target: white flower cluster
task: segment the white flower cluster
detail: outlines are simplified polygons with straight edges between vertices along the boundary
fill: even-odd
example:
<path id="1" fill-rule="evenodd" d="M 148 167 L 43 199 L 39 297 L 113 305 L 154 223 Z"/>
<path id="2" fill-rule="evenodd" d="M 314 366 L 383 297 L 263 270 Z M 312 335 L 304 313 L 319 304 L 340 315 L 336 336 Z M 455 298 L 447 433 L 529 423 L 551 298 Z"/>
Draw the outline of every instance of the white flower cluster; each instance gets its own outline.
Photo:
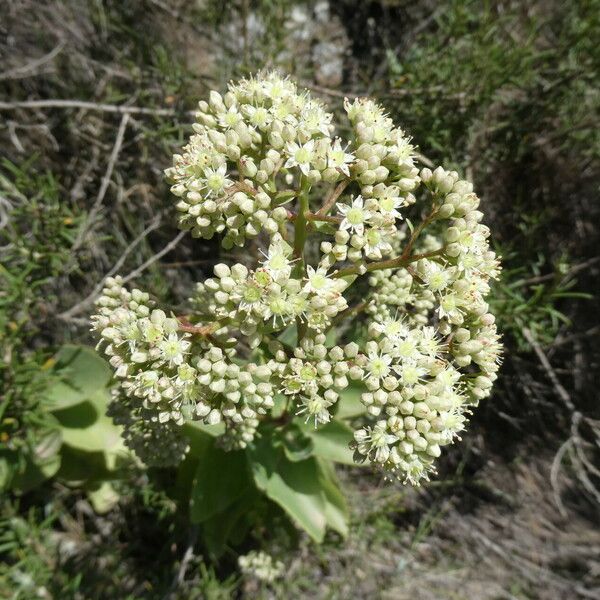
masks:
<path id="1" fill-rule="evenodd" d="M 241 246 L 247 238 L 255 238 L 262 230 L 273 236 L 287 218 L 287 210 L 281 204 L 292 197 L 284 191 L 279 193 L 272 182 L 283 169 L 290 175 L 302 176 L 314 184 L 321 180 L 335 182 L 348 170 L 347 163 L 353 159 L 341 149 L 339 140 L 331 139 L 331 114 L 327 113 L 319 102 L 297 91 L 295 84 L 274 74 L 260 78 L 245 80 L 230 87 L 224 96 L 213 90 L 208 102 L 200 101 L 193 135 L 183 154 L 174 156 L 174 166 L 165 172 L 173 183 L 171 190 L 179 199 L 180 227 L 191 230 L 194 236 L 210 239 L 217 233 L 224 232 L 223 244 L 226 248 L 235 245 Z"/>
<path id="2" fill-rule="evenodd" d="M 120 388 L 111 411 L 117 422 L 125 426 L 128 444 L 137 451 L 148 446 L 147 437 L 184 439 L 177 428 L 189 419 L 200 419 L 209 424 L 226 423 L 230 439 L 225 440 L 236 447 L 242 447 L 253 439 L 259 416 L 273 407 L 273 387 L 270 382 L 272 374 L 268 365 L 259 365 L 249 362 L 241 366 L 232 360 L 235 355 L 234 349 L 219 346 L 226 340 L 226 328 L 214 332 L 214 336 L 195 336 L 182 330 L 182 323 L 158 309 L 152 309 L 148 295 L 136 289 L 130 292 L 123 287 L 119 278 L 109 278 L 102 295 L 97 302 L 98 314 L 93 317 L 93 327 L 101 337 L 100 344 L 120 381 Z M 137 453 L 148 462 L 159 463 L 178 462 L 186 446 L 180 440 L 181 451 L 174 455 L 162 456 L 160 450 L 150 457 L 148 451 L 153 452 L 152 444 Z"/>
<path id="3" fill-rule="evenodd" d="M 293 351 L 293 357 L 288 356 L 281 345 L 275 345 L 273 349 L 278 366 L 273 371 L 278 375 L 280 392 L 295 400 L 296 414 L 302 416 L 306 422 L 313 421 L 315 426 L 329 422 L 331 418 L 329 408 L 335 404 L 349 384 L 349 379 L 361 379 L 363 372 L 357 365 L 359 346 L 354 343 L 347 344 L 344 348 L 337 346 L 328 349 L 325 344 L 326 335 L 318 334 L 313 337 L 305 337 Z"/>
<path id="4" fill-rule="evenodd" d="M 342 279 L 336 279 L 328 275 L 325 269 L 308 267 L 305 275 L 294 278 L 292 274 L 296 260 L 292 256 L 292 249 L 277 233 L 273 238 L 259 268 L 251 272 L 242 264 L 235 264 L 231 268 L 224 264 L 217 264 L 214 269 L 215 277 L 198 284 L 195 302 L 198 308 L 212 317 L 235 325 L 243 335 L 248 336 L 252 347 L 260 343 L 265 323 L 275 330 L 280 329 L 297 319 L 305 321 L 312 330 L 320 331 L 329 326 L 333 317 L 347 308 L 346 298 L 341 294 L 348 284 Z"/>
<path id="5" fill-rule="evenodd" d="M 367 417 L 358 424 L 353 444 L 356 460 L 366 460 L 415 484 L 428 475 L 443 446 L 457 439 L 473 406 L 489 394 L 497 373 L 502 347 L 486 300 L 490 280 L 498 276 L 500 264 L 488 244 L 489 233 L 471 184 L 443 168 L 418 170 L 411 141 L 372 100 L 360 99 L 343 104 L 351 127 L 348 141 L 335 137 L 332 114 L 289 80 L 272 73 L 231 84 L 224 97 L 213 91 L 208 102 L 200 101 L 194 135 L 167 173 L 177 200 L 181 227 L 204 239 L 218 235 L 226 249 L 253 239 L 255 263 L 216 264 L 213 276 L 198 284 L 191 314 L 179 319 L 151 307 L 146 293 L 125 290 L 118 279 L 109 281 L 93 322 L 121 384 L 112 412 L 126 428 L 128 443 L 145 456 L 164 441 L 176 440 L 180 426 L 189 419 L 226 424 L 225 447 L 239 448 L 251 443 L 262 419 L 268 421 L 277 393 L 286 399 L 287 415 L 322 425 L 332 418 L 349 385 L 360 388 Z M 338 322 L 350 315 L 367 325 L 367 342 L 339 345 L 330 341 Z M 293 329 L 297 337 L 292 347 L 281 342 Z"/>
<path id="6" fill-rule="evenodd" d="M 366 384 L 370 391 L 361 397 L 371 415 L 388 417 L 355 432 L 355 448 L 357 453 L 398 472 L 409 481 L 417 482 L 432 469 L 431 463 L 440 453 L 440 447 L 451 442 L 464 427 L 469 409 L 490 393 L 499 365 L 501 346 L 492 315 L 484 298 L 489 292 L 489 279 L 498 276 L 499 263 L 487 243 L 489 229 L 480 223 L 483 214 L 477 210 L 480 201 L 473 193 L 471 184 L 460 180 L 457 173 L 438 168 L 432 173 L 428 168 L 421 171 L 421 179 L 437 200 L 432 217 L 440 228 L 440 241 L 427 238 L 419 250 L 424 257 L 414 262 L 414 270 L 381 270 L 369 282 L 376 288 L 371 309 L 375 319 L 369 330 L 377 341 L 370 341 L 370 362 Z M 437 322 L 435 329 L 426 324 L 432 316 Z M 377 379 L 374 368 L 380 368 L 385 375 Z M 393 319 L 391 314 L 405 314 L 404 320 Z"/>
<path id="7" fill-rule="evenodd" d="M 284 571 L 284 564 L 280 561 L 274 560 L 272 556 L 262 551 L 252 551 L 247 554 L 239 556 L 238 563 L 240 569 L 244 576 L 266 583 L 271 583 L 282 576 Z"/>
<path id="8" fill-rule="evenodd" d="M 418 169 L 414 163 L 414 149 L 405 133 L 399 128 L 395 128 L 380 106 L 368 99 L 357 99 L 352 103 L 345 101 L 344 106 L 352 127 L 351 146 L 356 148 L 350 174 L 359 188 L 359 194 L 339 202 L 337 208 L 341 219 L 334 244 L 327 242 L 320 247 L 325 254 L 330 254 L 332 263 L 348 259 L 354 263 L 365 257 L 374 260 L 393 254 L 393 239 L 397 232 L 397 220 L 402 219 L 400 209 L 413 205 L 416 199 L 412 193 L 419 185 Z"/>

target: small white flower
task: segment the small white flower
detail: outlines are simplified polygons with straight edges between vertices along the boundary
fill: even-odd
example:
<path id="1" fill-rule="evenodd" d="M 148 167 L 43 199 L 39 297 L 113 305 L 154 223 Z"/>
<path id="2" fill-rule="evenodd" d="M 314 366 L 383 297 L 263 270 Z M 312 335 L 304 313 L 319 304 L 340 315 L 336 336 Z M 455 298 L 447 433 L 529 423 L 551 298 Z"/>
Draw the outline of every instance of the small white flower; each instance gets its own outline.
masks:
<path id="1" fill-rule="evenodd" d="M 402 318 L 389 318 L 373 325 L 373 328 L 377 331 L 381 333 L 392 341 L 398 341 L 405 337 L 409 334 L 409 329 L 405 322 Z"/>
<path id="2" fill-rule="evenodd" d="M 329 136 L 329 129 L 332 115 L 328 113 L 318 104 L 312 101 L 308 101 L 304 106 L 299 120 L 299 127 L 309 135 L 320 133 L 326 136 Z"/>
<path id="3" fill-rule="evenodd" d="M 390 195 L 386 195 L 379 199 L 378 208 L 385 218 L 402 219 L 402 215 L 397 209 L 401 207 L 403 203 L 403 199 L 397 196 Z"/>
<path id="4" fill-rule="evenodd" d="M 225 189 L 234 183 L 226 177 L 226 173 L 227 169 L 226 165 L 221 165 L 216 169 L 210 168 L 206 168 L 204 173 L 205 181 L 206 181 L 205 186 L 208 190 L 207 195 L 221 195 Z"/>
<path id="5" fill-rule="evenodd" d="M 264 320 L 269 320 L 272 316 L 273 325 L 277 326 L 279 320 L 283 326 L 293 313 L 293 307 L 287 295 L 283 292 L 276 292 L 269 295 L 265 302 L 265 307 Z"/>
<path id="6" fill-rule="evenodd" d="M 436 330 L 432 327 L 424 327 L 421 331 L 421 336 L 419 342 L 419 349 L 423 354 L 432 358 L 437 358 L 441 354 L 443 346 L 439 339 L 436 338 Z"/>
<path id="7" fill-rule="evenodd" d="M 314 419 L 315 427 L 316 429 L 318 424 L 325 424 L 329 422 L 331 418 L 328 408 L 332 403 L 317 395 L 315 395 L 309 398 L 302 398 L 302 403 L 296 414 L 299 415 L 306 413 L 306 423 L 312 418 Z"/>
<path id="8" fill-rule="evenodd" d="M 305 176 L 310 171 L 311 163 L 314 158 L 314 140 L 311 139 L 303 145 L 300 145 L 294 142 L 290 142 L 285 146 L 289 157 L 285 164 L 285 168 L 289 168 L 297 166 Z"/>
<path id="9" fill-rule="evenodd" d="M 400 162 L 411 158 L 414 152 L 414 148 L 410 142 L 410 138 L 405 136 L 405 134 L 399 127 L 396 131 L 396 140 L 395 138 L 396 152 L 398 153 Z"/>
<path id="10" fill-rule="evenodd" d="M 418 348 L 418 340 L 417 336 L 413 334 L 409 334 L 404 338 L 394 340 L 395 355 L 403 359 L 410 359 L 417 360 L 420 356 Z"/>
<path id="11" fill-rule="evenodd" d="M 219 124 L 225 129 L 230 129 L 235 127 L 243 118 L 241 114 L 238 111 L 237 107 L 234 105 L 229 108 L 226 112 L 219 115 Z"/>
<path id="12" fill-rule="evenodd" d="M 274 280 L 279 280 L 290 276 L 292 268 L 292 262 L 289 258 L 292 249 L 282 240 L 277 240 L 270 245 L 267 253 L 262 252 L 266 259 L 262 263 L 264 267 Z"/>
<path id="13" fill-rule="evenodd" d="M 362 196 L 359 195 L 353 200 L 351 205 L 343 204 L 338 205 L 340 214 L 344 217 L 340 225 L 340 230 L 350 230 L 359 235 L 363 235 L 365 222 L 367 222 L 371 215 L 369 211 L 364 208 L 364 202 Z"/>
<path id="14" fill-rule="evenodd" d="M 261 106 L 257 107 L 250 105 L 246 105 L 244 108 L 244 112 L 245 112 L 251 125 L 255 126 L 262 130 L 266 128 L 270 124 L 272 120 L 272 116 L 266 108 Z"/>
<path id="15" fill-rule="evenodd" d="M 364 245 L 365 254 L 370 258 L 375 258 L 380 259 L 382 256 L 382 252 L 387 246 L 382 233 L 377 227 L 369 227 L 365 233 L 365 247 Z"/>
<path id="16" fill-rule="evenodd" d="M 436 375 L 436 382 L 442 385 L 443 389 L 449 392 L 451 392 L 460 379 L 461 375 L 459 371 L 451 366 L 449 364 L 446 368 Z"/>
<path id="17" fill-rule="evenodd" d="M 423 274 L 423 279 L 430 290 L 434 292 L 439 292 L 445 289 L 450 284 L 452 276 L 452 271 L 448 268 L 446 268 L 438 263 L 429 260 Z"/>
<path id="18" fill-rule="evenodd" d="M 368 361 L 366 369 L 365 377 L 374 377 L 379 379 L 383 379 L 388 376 L 391 370 L 392 357 L 390 355 L 382 353 L 373 352 L 368 354 Z"/>
<path id="19" fill-rule="evenodd" d="M 347 176 L 350 176 L 349 165 L 355 161 L 354 155 L 346 151 L 347 147 L 343 149 L 339 138 L 336 138 L 328 153 L 328 167 L 331 168 L 338 169 Z"/>
<path id="20" fill-rule="evenodd" d="M 264 290 L 251 280 L 241 287 L 241 298 L 239 304 L 240 310 L 250 310 L 261 303 L 264 294 Z"/>
<path id="21" fill-rule="evenodd" d="M 158 347 L 161 354 L 161 358 L 171 365 L 180 365 L 184 362 L 184 357 L 191 345 L 190 342 L 180 338 L 176 333 L 171 333 L 168 338 L 159 343 Z"/>
<path id="22" fill-rule="evenodd" d="M 286 123 L 295 127 L 298 125 L 298 120 L 296 116 L 298 110 L 293 98 L 286 98 L 274 102 L 270 110 L 271 113 L 275 119 Z"/>
<path id="23" fill-rule="evenodd" d="M 321 268 L 315 269 L 309 265 L 307 267 L 307 282 L 304 288 L 305 291 L 314 293 L 318 295 L 324 295 L 335 289 L 335 281 L 331 278 L 327 277 L 326 270 Z"/>
<path id="24" fill-rule="evenodd" d="M 399 375 L 403 385 L 416 385 L 427 373 L 427 369 L 418 365 L 415 361 L 407 360 L 401 364 L 394 367 L 394 369 Z"/>
<path id="25" fill-rule="evenodd" d="M 291 361 L 290 364 L 292 372 L 284 377 L 282 390 L 285 394 L 292 395 L 302 393 L 310 398 L 318 392 L 318 386 L 317 379 L 318 375 L 316 367 L 309 363 L 304 363 L 301 361 Z"/>
<path id="26" fill-rule="evenodd" d="M 296 85 L 287 78 L 282 78 L 274 74 L 263 82 L 263 90 L 266 96 L 274 100 L 285 98 L 296 93 Z"/>
<path id="27" fill-rule="evenodd" d="M 437 310 L 440 318 L 447 318 L 451 320 L 462 317 L 463 309 L 462 309 L 464 302 L 458 295 L 452 292 L 449 292 L 442 296 Z"/>

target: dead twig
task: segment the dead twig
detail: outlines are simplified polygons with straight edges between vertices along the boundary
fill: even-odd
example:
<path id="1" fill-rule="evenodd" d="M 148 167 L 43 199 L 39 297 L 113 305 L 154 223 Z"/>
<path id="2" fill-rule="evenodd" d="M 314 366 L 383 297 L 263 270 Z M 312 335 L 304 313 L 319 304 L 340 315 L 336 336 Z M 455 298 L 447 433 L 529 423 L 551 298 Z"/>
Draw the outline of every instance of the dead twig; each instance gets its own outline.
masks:
<path id="1" fill-rule="evenodd" d="M 570 412 L 571 424 L 571 434 L 567 441 L 562 444 L 553 460 L 550 477 L 556 503 L 562 515 L 566 514 L 566 510 L 560 498 L 558 487 L 558 474 L 564 455 L 568 452 L 577 479 L 583 487 L 596 502 L 600 505 L 600 491 L 592 481 L 589 474 L 598 476 L 598 471 L 588 459 L 583 448 L 586 443 L 582 438 L 579 429 L 581 422 L 585 422 L 590 428 L 596 439 L 596 443 L 600 446 L 600 431 L 596 425 L 596 422 L 583 416 L 581 412 L 577 410 L 569 394 L 559 380 L 547 357 L 528 328 L 523 328 L 523 335 L 531 345 L 559 397 Z"/>
<path id="2" fill-rule="evenodd" d="M 121 114 L 138 115 L 167 116 L 174 116 L 179 113 L 173 109 L 163 108 L 154 108 L 122 105 L 106 104 L 87 101 L 60 99 L 42 99 L 35 100 L 8 102 L 0 101 L 0 110 L 33 109 L 56 108 L 89 110 Z M 185 111 L 183 114 L 194 116 L 197 111 Z"/>
<path id="3" fill-rule="evenodd" d="M 74 255 L 83 242 L 88 231 L 100 210 L 113 173 L 114 167 L 118 158 L 122 145 L 126 128 L 130 117 L 128 114 L 124 114 L 121 120 L 114 145 L 107 166 L 101 185 L 93 205 L 85 220 L 80 227 L 78 234 L 74 242 L 71 250 Z"/>
<path id="4" fill-rule="evenodd" d="M 172 598 L 175 598 L 175 593 L 178 588 L 183 585 L 186 573 L 194 556 L 194 547 L 198 539 L 199 530 L 197 526 L 193 526 L 190 531 L 188 542 L 185 552 L 176 575 L 172 583 L 169 591 L 165 597 L 165 600 Z"/>
<path id="5" fill-rule="evenodd" d="M 136 278 L 150 266 L 160 259 L 161 257 L 170 252 L 176 247 L 187 232 L 182 230 L 179 234 L 157 253 L 148 259 L 132 272 L 122 278 L 122 283 L 124 284 Z"/>
<path id="6" fill-rule="evenodd" d="M 523 328 L 523 335 L 532 347 L 542 366 L 546 372 L 557 394 L 571 413 L 577 412 L 568 392 L 560 382 L 548 359 L 528 328 Z"/>
<path id="7" fill-rule="evenodd" d="M 562 444 L 553 459 L 550 472 L 550 479 L 554 501 L 562 516 L 566 517 L 567 513 L 566 509 L 562 501 L 560 493 L 560 488 L 558 478 L 563 459 L 565 455 L 569 450 L 572 442 L 571 437 Z"/>
<path id="8" fill-rule="evenodd" d="M 322 207 L 317 211 L 316 215 L 321 216 L 327 215 L 332 208 L 335 204 L 337 200 L 349 184 L 351 180 L 345 179 L 339 183 L 336 187 L 332 189 L 329 195 L 326 199 Z"/>
<path id="9" fill-rule="evenodd" d="M 61 52 L 65 45 L 64 41 L 58 44 L 54 49 L 45 55 L 24 65 L 10 69 L 0 74 L 0 81 L 11 79 L 11 80 L 20 79 L 30 76 L 31 72 L 37 70 L 38 68 L 51 61 Z"/>
<path id="10" fill-rule="evenodd" d="M 572 267 L 564 274 L 550 273 L 529 278 L 519 282 L 520 285 L 532 285 L 545 282 L 554 278 L 559 277 L 564 280 L 569 278 L 578 273 L 594 265 L 600 260 L 600 255 L 589 259 Z"/>
<path id="11" fill-rule="evenodd" d="M 69 320 L 88 306 L 93 303 L 100 293 L 107 279 L 117 273 L 129 255 L 140 242 L 147 237 L 148 234 L 159 227 L 161 222 L 161 217 L 157 216 L 125 249 L 118 260 L 94 288 L 90 294 L 69 309 L 59 314 L 58 318 L 64 320 Z"/>

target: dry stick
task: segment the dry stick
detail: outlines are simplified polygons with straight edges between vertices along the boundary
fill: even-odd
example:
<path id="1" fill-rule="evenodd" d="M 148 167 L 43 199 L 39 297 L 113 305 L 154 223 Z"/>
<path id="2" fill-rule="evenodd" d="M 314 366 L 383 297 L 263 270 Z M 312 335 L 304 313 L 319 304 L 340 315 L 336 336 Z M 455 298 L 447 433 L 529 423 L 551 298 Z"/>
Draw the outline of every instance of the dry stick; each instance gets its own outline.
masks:
<path id="1" fill-rule="evenodd" d="M 571 456 L 574 463 L 578 463 L 576 470 L 576 474 L 578 479 L 583 486 L 594 498 L 599 505 L 600 503 L 600 490 L 598 490 L 588 476 L 587 471 L 589 471 L 598 477 L 598 469 L 588 460 L 582 447 L 583 441 L 579 433 L 579 426 L 583 418 L 584 418 L 580 412 L 573 413 L 571 424 L 571 438 L 573 441 L 573 445 L 575 452 Z M 591 420 L 587 420 L 594 433 L 597 437 L 597 443 L 600 442 L 600 437 Z"/>
<path id="2" fill-rule="evenodd" d="M 406 267 L 409 272 L 414 278 L 418 279 L 418 275 L 408 265 L 413 262 L 420 259 L 434 257 L 443 254 L 445 247 L 438 250 L 418 255 L 409 256 L 413 246 L 422 231 L 433 219 L 437 213 L 435 206 L 427 216 L 413 232 L 407 244 L 402 253 L 399 257 L 371 263 L 367 265 L 358 265 L 345 268 L 336 272 L 333 276 L 337 278 L 355 274 L 362 274 L 377 270 L 401 267 Z"/>
<path id="3" fill-rule="evenodd" d="M 121 279 L 123 284 L 124 284 L 137 277 L 145 270 L 163 256 L 173 250 L 178 244 L 187 232 L 182 230 L 179 234 L 160 251 L 151 257 L 136 269 Z"/>
<path id="4" fill-rule="evenodd" d="M 99 103 L 86 101 L 63 99 L 42 99 L 40 100 L 35 100 L 8 102 L 0 101 L 0 110 L 57 108 L 91 110 L 112 113 L 134 115 L 173 116 L 179 113 L 173 109 L 163 108 L 153 108 Z M 196 111 L 185 111 L 185 114 L 192 116 L 196 114 Z"/>
<path id="5" fill-rule="evenodd" d="M 107 279 L 115 274 L 124 263 L 126 259 L 133 249 L 152 231 L 158 228 L 161 223 L 161 217 L 157 216 L 126 248 L 118 260 L 104 277 L 100 281 L 89 295 L 69 309 L 63 312 L 58 315 L 58 319 L 69 320 L 73 315 L 77 314 L 93 302 L 102 290 Z"/>
<path id="6" fill-rule="evenodd" d="M 0 80 L 13 79 L 20 79 L 28 76 L 28 73 L 34 70 L 52 60 L 61 52 L 65 45 L 64 40 L 51 51 L 47 54 L 24 65 L 10 69 L 0 74 Z"/>
<path id="7" fill-rule="evenodd" d="M 554 273 L 549 273 L 529 278 L 521 281 L 521 285 L 532 285 L 545 282 L 544 281 L 550 280 L 558 276 L 564 280 L 571 277 L 577 273 L 590 267 L 600 261 L 600 256 L 595 256 L 581 263 L 577 264 L 572 267 L 564 274 Z"/>
<path id="8" fill-rule="evenodd" d="M 421 153 L 417 152 L 415 152 L 415 156 L 417 159 L 428 167 L 433 168 L 435 168 L 435 163 L 432 161 L 427 157 Z"/>
<path id="9" fill-rule="evenodd" d="M 95 201 L 87 217 L 81 226 L 71 250 L 73 254 L 81 245 L 88 231 L 100 209 L 110 182 L 117 159 L 121 149 L 127 124 L 130 118 L 129 114 L 124 114 L 121 120 L 114 145 L 109 160 L 108 165 Z"/>
<path id="10" fill-rule="evenodd" d="M 571 584 L 563 576 L 551 572 L 547 567 L 537 564 L 530 559 L 522 555 L 517 555 L 517 560 L 513 560 L 513 554 L 506 551 L 501 544 L 495 543 L 486 536 L 478 529 L 474 527 L 471 533 L 473 537 L 480 540 L 485 546 L 503 559 L 508 565 L 516 568 L 530 581 L 537 584 L 541 578 L 552 579 L 554 583 L 562 589 Z M 586 590 L 578 590 L 580 594 L 591 598 L 596 597 L 588 594 Z"/>
<path id="11" fill-rule="evenodd" d="M 366 309 L 369 304 L 370 304 L 371 300 L 366 300 L 337 314 L 332 320 L 332 324 L 334 324 L 345 319 L 349 317 L 357 314 L 361 312 Z"/>
<path id="12" fill-rule="evenodd" d="M 194 325 L 190 323 L 186 316 L 180 316 L 176 318 L 179 322 L 179 330 L 189 333 L 196 334 L 203 336 L 209 336 L 217 330 L 221 326 L 213 324 L 205 325 Z"/>
<path id="13" fill-rule="evenodd" d="M 331 97 L 343 99 L 354 99 L 364 97 L 371 97 L 380 99 L 406 97 L 412 97 L 420 95 L 430 96 L 443 95 L 445 99 L 463 100 L 467 94 L 463 92 L 451 94 L 446 94 L 443 86 L 434 86 L 427 88 L 399 89 L 393 89 L 381 92 L 370 93 L 366 91 L 364 92 L 352 92 L 337 90 L 310 83 L 302 83 L 303 86 L 315 92 Z"/>
<path id="14" fill-rule="evenodd" d="M 547 374 L 556 392 L 565 405 L 572 413 L 576 412 L 576 409 L 567 391 L 560 382 L 548 359 L 531 332 L 528 328 L 523 328 L 523 335 L 530 344 Z"/>
<path id="15" fill-rule="evenodd" d="M 572 444 L 572 438 L 568 438 L 560 447 L 555 456 L 552 462 L 550 473 L 550 479 L 554 501 L 560 512 L 564 518 L 568 515 L 567 511 L 562 501 L 560 494 L 560 488 L 558 479 L 561 465 L 565 454 L 570 448 Z"/>
<path id="16" fill-rule="evenodd" d="M 178 316 L 177 318 L 179 325 L 179 330 L 188 333 L 204 337 L 214 345 L 227 350 L 227 344 L 220 341 L 212 335 L 222 327 L 222 322 L 212 323 L 205 325 L 192 325 L 186 316 Z"/>
<path id="17" fill-rule="evenodd" d="M 171 585 L 170 589 L 163 600 L 174 599 L 177 588 L 183 585 L 186 573 L 194 556 L 194 548 L 198 538 L 199 530 L 198 526 L 194 525 L 190 530 L 188 541 L 188 544 L 178 570 Z"/>
<path id="18" fill-rule="evenodd" d="M 578 445 L 581 441 L 578 431 L 578 426 L 584 416 L 575 407 L 568 392 L 560 382 L 547 357 L 535 339 L 532 333 L 528 328 L 523 328 L 523 335 L 533 348 L 539 360 L 547 374 L 557 394 L 571 413 L 571 437 L 562 445 L 554 459 L 551 470 L 551 481 L 554 488 L 558 481 L 558 470 L 564 454 L 571 446 L 575 447 L 576 453 L 581 450 Z M 581 461 L 581 457 L 577 456 L 584 466 L 577 470 L 577 477 L 588 492 L 600 503 L 600 493 L 588 478 L 585 469 L 586 460 Z M 562 514 L 564 507 L 561 502 L 557 504 Z"/>
<path id="19" fill-rule="evenodd" d="M 340 182 L 332 191 L 321 208 L 315 213 L 320 216 L 327 215 L 347 186 L 348 186 L 350 182 L 349 178 Z"/>

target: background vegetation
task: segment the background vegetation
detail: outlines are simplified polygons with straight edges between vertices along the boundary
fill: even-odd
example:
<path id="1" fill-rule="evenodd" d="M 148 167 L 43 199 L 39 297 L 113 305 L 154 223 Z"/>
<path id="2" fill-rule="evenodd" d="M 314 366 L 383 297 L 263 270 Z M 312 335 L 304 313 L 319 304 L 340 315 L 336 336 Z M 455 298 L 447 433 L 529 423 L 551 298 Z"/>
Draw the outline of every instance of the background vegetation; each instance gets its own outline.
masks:
<path id="1" fill-rule="evenodd" d="M 600 135 L 598 131 L 600 4 L 597 0 L 554 1 L 384 0 L 355 1 L 235 0 L 39 1 L 15 0 L 0 7 L 0 484 L 12 487 L 0 499 L 0 596 L 10 598 L 228 598 L 232 597 L 341 598 L 595 598 L 600 594 L 600 435 L 597 393 L 599 324 L 598 320 Z M 505 335 L 506 359 L 494 396 L 479 408 L 463 441 L 444 456 L 438 478 L 418 490 L 387 484 L 366 469 L 338 472 L 348 490 L 353 522 L 347 541 L 331 532 L 320 547 L 280 525 L 257 529 L 242 547 L 231 548 L 215 563 L 165 491 L 134 466 L 117 464 L 110 452 L 94 457 L 97 470 L 116 474 L 110 487 L 77 472 L 80 448 L 69 427 L 69 414 L 52 400 L 66 397 L 61 375 L 73 360 L 74 344 L 90 344 L 88 315 L 103 278 L 117 270 L 175 307 L 223 254 L 216 244 L 178 235 L 162 170 L 186 137 L 196 101 L 231 78 L 278 65 L 339 110 L 344 96 L 375 95 L 414 138 L 424 158 L 458 170 L 474 180 L 505 267 L 493 299 Z M 268 587 L 240 579 L 235 567 L 238 553 L 263 547 L 286 564 L 286 577 Z M 92 404 L 106 390 L 105 374 L 84 351 L 74 372 L 85 372 L 91 382 L 80 399 Z"/>

